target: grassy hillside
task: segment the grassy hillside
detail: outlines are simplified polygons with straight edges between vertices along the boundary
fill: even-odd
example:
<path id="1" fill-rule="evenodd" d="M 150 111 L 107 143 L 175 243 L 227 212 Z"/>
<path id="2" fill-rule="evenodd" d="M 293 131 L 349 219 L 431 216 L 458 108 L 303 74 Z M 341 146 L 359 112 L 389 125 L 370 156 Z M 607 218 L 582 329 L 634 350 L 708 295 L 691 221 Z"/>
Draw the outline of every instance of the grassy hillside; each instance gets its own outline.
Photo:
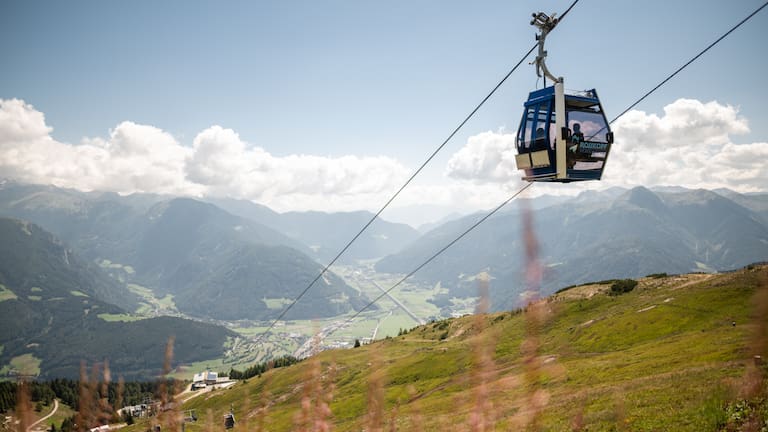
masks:
<path id="1" fill-rule="evenodd" d="M 182 409 L 195 409 L 201 420 L 186 427 L 187 431 L 221 430 L 222 415 L 232 406 L 239 422 L 234 430 L 260 430 L 262 424 L 270 431 L 303 430 L 305 422 L 328 423 L 337 431 L 388 430 L 392 421 L 397 430 L 590 430 L 661 430 L 690 431 L 722 430 L 724 426 L 749 410 L 733 403 L 744 398 L 756 402 L 751 415 L 766 417 L 764 367 L 755 367 L 754 354 L 766 354 L 766 320 L 768 304 L 768 266 L 754 266 L 737 272 L 717 275 L 697 274 L 641 279 L 632 292 L 610 296 L 610 284 L 596 284 L 574 287 L 520 311 L 471 316 L 432 323 L 413 329 L 407 334 L 354 349 L 326 351 L 294 366 L 274 370 L 228 389 L 203 394 L 186 402 Z M 144 421 L 123 431 L 146 431 Z M 748 384 L 763 383 L 757 397 Z"/>

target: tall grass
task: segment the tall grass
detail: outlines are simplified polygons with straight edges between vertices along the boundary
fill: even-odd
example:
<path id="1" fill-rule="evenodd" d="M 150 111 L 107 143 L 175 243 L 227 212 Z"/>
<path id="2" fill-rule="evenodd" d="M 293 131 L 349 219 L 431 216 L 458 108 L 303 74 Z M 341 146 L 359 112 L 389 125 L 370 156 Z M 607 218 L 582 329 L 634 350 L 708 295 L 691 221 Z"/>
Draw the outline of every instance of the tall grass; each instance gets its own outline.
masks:
<path id="1" fill-rule="evenodd" d="M 327 432 L 331 430 L 331 412 L 330 405 L 334 396 L 334 387 L 335 369 L 333 365 L 329 367 L 325 376 L 322 372 L 322 366 L 317 355 L 312 355 L 309 360 L 303 385 L 299 411 L 294 422 L 294 430 L 302 432 Z M 313 352 L 319 344 L 317 335 L 313 342 Z"/>
<path id="2" fill-rule="evenodd" d="M 534 228 L 532 214 L 526 206 L 523 212 L 523 235 L 525 247 L 526 267 L 526 299 L 528 306 L 525 312 L 525 338 L 521 347 L 522 362 L 524 367 L 524 383 L 525 389 L 521 409 L 514 422 L 521 428 L 533 430 L 540 430 L 539 420 L 540 415 L 548 401 L 548 393 L 539 386 L 542 370 L 542 360 L 540 354 L 542 327 L 547 314 L 546 302 L 541 299 L 540 289 L 544 268 L 539 257 L 539 247 Z"/>
<path id="3" fill-rule="evenodd" d="M 748 362 L 745 372 L 737 384 L 737 400 L 728 404 L 726 408 L 726 430 L 739 430 L 760 432 L 768 430 L 768 365 L 766 365 L 766 356 L 768 352 L 768 273 L 758 273 L 759 286 L 752 298 L 753 308 L 753 321 L 750 345 L 751 362 Z"/>
<path id="4" fill-rule="evenodd" d="M 368 376 L 368 390 L 367 399 L 366 432 L 384 432 L 384 413 L 385 409 L 384 402 L 384 373 L 382 355 L 381 350 L 383 345 L 379 344 L 374 344 L 370 350 L 370 363 L 369 361 L 370 372 Z"/>
<path id="5" fill-rule="evenodd" d="M 21 380 L 17 389 L 17 405 L 15 411 L 18 423 L 17 428 L 17 432 L 27 432 L 27 430 L 32 423 L 32 408 L 30 396 L 29 384 L 25 380 Z"/>
<path id="6" fill-rule="evenodd" d="M 481 275 L 478 279 L 479 300 L 475 312 L 474 326 L 477 335 L 471 343 L 474 361 L 471 377 L 473 392 L 473 401 L 472 408 L 467 421 L 467 429 L 472 432 L 483 432 L 495 430 L 496 412 L 490 397 L 492 383 L 495 373 L 495 364 L 493 358 L 493 354 L 495 350 L 495 341 L 491 333 L 486 331 L 486 315 L 489 308 L 489 279 L 487 275 Z"/>
<path id="7" fill-rule="evenodd" d="M 168 380 L 167 378 L 172 370 L 174 338 L 172 335 L 167 341 L 165 350 L 163 368 L 162 372 L 159 378 L 158 393 L 155 398 L 160 401 L 157 419 L 163 431 L 177 432 L 181 430 L 182 418 L 179 405 L 174 399 L 174 395 L 180 392 L 176 380 Z M 169 384 L 172 388 L 168 388 Z"/>
<path id="8" fill-rule="evenodd" d="M 421 412 L 418 408 L 418 406 L 414 406 L 407 418 L 408 429 L 407 430 L 416 432 L 420 432 L 424 431 L 424 420 Z M 409 400 L 415 400 L 418 394 L 414 386 L 409 384 L 408 389 Z"/>
<path id="9" fill-rule="evenodd" d="M 753 297 L 753 314 L 754 328 L 751 340 L 751 353 L 753 356 L 753 360 L 748 367 L 743 386 L 742 393 L 745 398 L 754 398 L 766 394 L 766 360 L 768 360 L 768 274 L 764 273 L 758 273 L 759 289 L 757 289 Z"/>

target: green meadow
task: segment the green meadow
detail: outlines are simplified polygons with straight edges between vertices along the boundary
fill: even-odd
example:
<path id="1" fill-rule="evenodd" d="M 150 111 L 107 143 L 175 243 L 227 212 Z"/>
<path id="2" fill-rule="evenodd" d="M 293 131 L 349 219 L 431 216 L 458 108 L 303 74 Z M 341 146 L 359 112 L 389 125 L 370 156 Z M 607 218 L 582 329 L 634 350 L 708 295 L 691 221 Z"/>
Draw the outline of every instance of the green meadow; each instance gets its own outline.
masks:
<path id="1" fill-rule="evenodd" d="M 328 350 L 290 367 L 275 369 L 226 389 L 215 390 L 185 402 L 183 409 L 195 409 L 200 421 L 186 425 L 186 431 L 219 430 L 222 417 L 232 406 L 239 421 L 235 430 L 257 430 L 261 423 L 271 431 L 302 430 L 307 421 L 330 426 L 337 431 L 373 430 L 377 427 L 411 431 L 476 430 L 481 423 L 486 430 L 693 431 L 718 431 L 742 417 L 734 402 L 748 398 L 753 418 L 767 415 L 764 384 L 765 366 L 756 366 L 755 355 L 766 355 L 766 291 L 768 287 L 768 266 L 759 266 L 732 273 L 714 275 L 700 274 L 643 278 L 631 292 L 612 296 L 609 284 L 576 286 L 521 310 L 443 320 L 410 329 L 406 335 L 387 338 L 359 348 Z M 762 383 L 762 394 L 746 394 L 749 384 Z M 146 420 L 123 431 L 146 431 Z"/>

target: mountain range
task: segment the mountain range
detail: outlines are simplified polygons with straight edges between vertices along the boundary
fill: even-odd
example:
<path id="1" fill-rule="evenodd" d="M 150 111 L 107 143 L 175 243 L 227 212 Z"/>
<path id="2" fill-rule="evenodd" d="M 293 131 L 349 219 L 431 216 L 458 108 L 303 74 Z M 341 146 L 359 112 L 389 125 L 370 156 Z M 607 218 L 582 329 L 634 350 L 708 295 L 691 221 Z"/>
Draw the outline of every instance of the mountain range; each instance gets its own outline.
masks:
<path id="1" fill-rule="evenodd" d="M 282 310 L 282 303 L 298 296 L 323 269 L 310 255 L 313 251 L 301 242 L 257 222 L 231 214 L 211 204 L 192 199 L 144 195 L 122 197 L 115 194 L 86 193 L 47 186 L 36 186 L 5 183 L 0 190 L 0 214 L 38 223 L 91 262 L 106 262 L 126 270 L 112 272 L 121 281 L 148 288 L 159 296 L 171 294 L 179 310 L 192 316 L 220 319 L 272 319 Z M 286 318 L 304 319 L 334 316 L 359 307 L 369 301 L 331 272 L 327 272 L 303 300 L 291 309 Z M 121 303 L 127 310 L 134 310 L 129 303 Z"/>
<path id="2" fill-rule="evenodd" d="M 128 322 L 108 318 L 147 308 L 146 292 L 168 299 L 185 316 L 222 321 L 273 319 L 317 277 L 324 265 L 374 216 L 370 213 L 275 212 L 267 207 L 247 201 L 185 198 L 147 194 L 121 195 L 112 193 L 88 192 L 0 181 L 0 282 L 0 367 L 28 354 L 39 360 L 43 376 L 75 376 L 81 359 L 95 362 L 107 357 L 119 359 L 113 366 L 128 375 L 156 373 L 166 339 L 177 334 L 176 359 L 185 362 L 221 357 L 224 341 L 233 334 L 221 327 L 167 316 Z M 508 310 L 522 305 L 527 291 L 538 288 L 543 296 L 572 284 L 661 273 L 672 274 L 729 270 L 768 259 L 768 194 L 741 194 L 727 190 L 650 189 L 642 188 L 586 191 L 575 197 L 550 197 L 522 200 L 494 215 L 414 275 L 416 281 L 449 290 L 438 294 L 447 300 L 477 296 L 477 276 L 483 272 L 490 277 L 490 294 L 493 310 Z M 479 213 L 447 221 L 422 235 L 406 225 L 390 223 L 377 218 L 345 255 L 345 263 L 371 259 L 378 273 L 407 274 L 483 216 Z M 290 310 L 285 319 L 308 319 L 338 316 L 360 308 L 370 300 L 331 271 L 324 274 Z M 542 266 L 540 286 L 526 286 L 527 272 L 537 269 L 525 254 L 525 236 L 535 240 L 536 262 Z M 524 219 L 530 217 L 532 229 L 526 233 Z M 151 359 L 140 352 L 153 352 Z M 169 311 L 155 310 L 155 316 Z"/>
<path id="3" fill-rule="evenodd" d="M 0 188 L 0 215 L 32 221 L 49 230 L 88 261 L 118 263 L 132 272 L 112 272 L 118 279 L 147 287 L 160 295 L 172 294 L 179 310 L 189 315 L 220 319 L 270 319 L 281 310 L 277 305 L 296 297 L 320 272 L 322 264 L 330 261 L 373 215 L 367 212 L 328 213 L 314 212 L 278 213 L 263 205 L 243 200 L 209 198 L 201 200 L 146 194 L 122 196 L 112 193 L 84 192 L 5 181 Z M 517 202 L 495 215 L 414 275 L 417 279 L 449 288 L 451 296 L 470 297 L 477 293 L 473 277 L 484 270 L 491 275 L 495 308 L 515 307 L 526 290 L 522 218 L 529 211 L 540 248 L 538 257 L 545 267 L 541 287 L 544 294 L 571 284 L 624 276 L 633 277 L 653 273 L 725 270 L 768 258 L 768 194 L 741 194 L 725 189 L 712 191 L 667 187 L 651 190 L 641 187 L 630 190 L 619 188 L 583 192 L 576 197 L 546 196 Z M 382 258 L 375 264 L 378 273 L 407 273 L 482 216 L 478 213 L 448 221 L 421 235 L 413 228 L 377 218 L 341 257 L 342 262 Z M 290 312 L 290 318 L 312 318 L 332 316 L 358 307 L 368 300 L 329 271 Z M 113 303 L 130 310 L 136 306 L 125 294 L 115 295 Z"/>
<path id="4" fill-rule="evenodd" d="M 276 213 L 267 207 L 250 201 L 227 199 L 208 199 L 208 201 L 231 213 L 270 227 L 308 246 L 319 261 L 325 263 L 333 259 L 374 215 L 366 211 L 329 213 L 313 211 Z M 398 252 L 421 235 L 418 231 L 406 224 L 389 222 L 377 217 L 345 252 L 340 258 L 340 262 L 349 263 L 359 260 L 375 259 Z"/>
<path id="5" fill-rule="evenodd" d="M 538 245 L 537 259 L 543 266 L 543 277 L 539 288 L 544 296 L 569 285 L 615 278 L 639 277 L 655 273 L 675 274 L 696 271 L 730 270 L 754 262 L 768 259 L 768 228 L 764 211 L 768 202 L 768 195 L 743 195 L 730 192 L 729 197 L 707 190 L 652 191 L 642 186 L 630 190 L 614 189 L 601 192 L 585 192 L 577 197 L 541 208 L 519 205 L 492 217 L 417 273 L 416 278 L 432 284 L 438 283 L 450 289 L 450 295 L 461 297 L 476 295 L 477 289 L 474 277 L 484 271 L 491 277 L 491 297 L 494 309 L 503 310 L 519 305 L 526 290 L 536 289 L 525 285 L 527 265 L 523 219 L 527 211 L 532 221 L 532 233 Z M 388 273 L 408 273 L 477 220 L 480 215 L 472 215 L 443 225 L 429 232 L 401 252 L 377 261 L 376 271 Z"/>

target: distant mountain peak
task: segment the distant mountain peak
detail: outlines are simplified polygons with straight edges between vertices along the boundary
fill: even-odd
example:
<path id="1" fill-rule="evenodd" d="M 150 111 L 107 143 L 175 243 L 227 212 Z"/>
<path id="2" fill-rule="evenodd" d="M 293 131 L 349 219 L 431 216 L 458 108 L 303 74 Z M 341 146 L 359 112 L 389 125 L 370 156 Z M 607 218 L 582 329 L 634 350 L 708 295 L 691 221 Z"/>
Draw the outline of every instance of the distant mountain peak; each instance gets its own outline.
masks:
<path id="1" fill-rule="evenodd" d="M 654 212 L 663 211 L 666 207 L 660 197 L 650 190 L 642 186 L 638 186 L 626 192 L 626 193 L 619 197 L 619 202 L 623 201 L 634 205 L 638 207 L 650 210 Z"/>
<path id="2" fill-rule="evenodd" d="M 183 217 L 186 219 L 193 218 L 201 222 L 213 215 L 218 214 L 226 215 L 227 213 L 215 206 L 211 204 L 190 198 L 182 197 L 165 200 L 155 205 L 149 210 L 148 215 L 151 219 L 174 217 Z"/>
<path id="3" fill-rule="evenodd" d="M 699 199 L 716 200 L 722 200 L 724 197 L 717 193 L 716 192 L 704 189 L 698 189 L 691 191 L 691 195 Z"/>

